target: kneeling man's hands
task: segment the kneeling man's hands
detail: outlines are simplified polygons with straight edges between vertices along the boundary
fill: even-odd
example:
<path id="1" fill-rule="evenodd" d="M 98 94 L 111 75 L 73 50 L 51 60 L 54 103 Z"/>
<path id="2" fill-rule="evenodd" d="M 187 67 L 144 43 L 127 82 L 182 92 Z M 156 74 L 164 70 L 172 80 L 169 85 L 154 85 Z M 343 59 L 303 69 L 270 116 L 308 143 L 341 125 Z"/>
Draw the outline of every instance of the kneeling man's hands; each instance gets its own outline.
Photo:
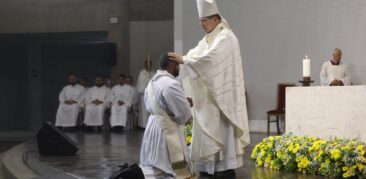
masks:
<path id="1" fill-rule="evenodd" d="M 187 99 L 190 105 L 190 107 L 193 107 L 193 103 L 192 98 L 188 97 L 187 98 Z"/>

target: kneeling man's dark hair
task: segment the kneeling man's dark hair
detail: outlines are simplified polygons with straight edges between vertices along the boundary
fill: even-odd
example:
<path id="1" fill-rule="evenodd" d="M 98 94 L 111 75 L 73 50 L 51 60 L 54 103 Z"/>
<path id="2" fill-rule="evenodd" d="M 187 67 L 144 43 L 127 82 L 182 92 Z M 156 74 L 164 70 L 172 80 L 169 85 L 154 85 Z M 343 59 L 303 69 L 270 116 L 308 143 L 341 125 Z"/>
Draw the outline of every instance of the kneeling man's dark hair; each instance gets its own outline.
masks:
<path id="1" fill-rule="evenodd" d="M 169 59 L 168 53 L 166 52 L 164 52 L 161 56 L 160 58 L 159 67 L 161 70 L 166 70 L 168 67 L 170 63 L 177 63 L 174 61 Z"/>

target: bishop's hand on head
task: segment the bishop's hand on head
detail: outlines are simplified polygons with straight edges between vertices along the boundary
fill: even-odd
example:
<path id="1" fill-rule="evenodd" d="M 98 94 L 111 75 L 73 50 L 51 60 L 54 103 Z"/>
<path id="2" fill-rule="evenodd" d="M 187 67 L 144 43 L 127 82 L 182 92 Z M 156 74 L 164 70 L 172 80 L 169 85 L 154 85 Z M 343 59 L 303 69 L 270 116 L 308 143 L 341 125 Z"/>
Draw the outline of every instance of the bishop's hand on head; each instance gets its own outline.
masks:
<path id="1" fill-rule="evenodd" d="M 173 52 L 169 52 L 168 55 L 170 60 L 172 60 L 178 63 L 179 64 L 183 64 L 183 59 L 181 55 L 177 53 Z"/>

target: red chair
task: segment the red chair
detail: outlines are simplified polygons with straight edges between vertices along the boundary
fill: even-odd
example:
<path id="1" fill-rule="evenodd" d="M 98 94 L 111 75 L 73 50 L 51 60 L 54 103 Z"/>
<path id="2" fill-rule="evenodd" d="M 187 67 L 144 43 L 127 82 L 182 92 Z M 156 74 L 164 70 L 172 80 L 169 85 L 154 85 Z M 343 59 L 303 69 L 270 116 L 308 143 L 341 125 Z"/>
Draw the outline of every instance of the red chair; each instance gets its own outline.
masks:
<path id="1" fill-rule="evenodd" d="M 288 87 L 292 87 L 296 85 L 292 83 L 280 83 L 279 85 L 278 83 L 278 87 L 277 104 L 277 108 L 273 110 L 267 111 L 267 136 L 269 136 L 270 130 L 270 123 L 275 122 L 277 123 L 277 134 L 280 134 L 280 131 L 279 122 L 281 115 L 284 119 L 285 115 L 285 103 L 286 99 L 285 94 L 287 86 Z M 270 119 L 272 115 L 276 117 L 276 119 L 272 120 Z"/>

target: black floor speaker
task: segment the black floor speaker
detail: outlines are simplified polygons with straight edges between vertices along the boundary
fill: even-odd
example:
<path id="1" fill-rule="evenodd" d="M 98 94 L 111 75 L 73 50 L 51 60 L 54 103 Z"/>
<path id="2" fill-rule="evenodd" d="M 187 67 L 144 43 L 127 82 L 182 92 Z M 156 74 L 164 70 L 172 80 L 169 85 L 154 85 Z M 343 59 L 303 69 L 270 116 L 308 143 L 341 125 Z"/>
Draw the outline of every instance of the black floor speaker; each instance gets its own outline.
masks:
<path id="1" fill-rule="evenodd" d="M 75 155 L 75 154 L 78 150 L 78 148 L 76 144 L 72 140 L 51 124 L 49 123 L 45 123 L 38 132 L 37 135 L 37 140 L 39 153 L 45 155 Z"/>

